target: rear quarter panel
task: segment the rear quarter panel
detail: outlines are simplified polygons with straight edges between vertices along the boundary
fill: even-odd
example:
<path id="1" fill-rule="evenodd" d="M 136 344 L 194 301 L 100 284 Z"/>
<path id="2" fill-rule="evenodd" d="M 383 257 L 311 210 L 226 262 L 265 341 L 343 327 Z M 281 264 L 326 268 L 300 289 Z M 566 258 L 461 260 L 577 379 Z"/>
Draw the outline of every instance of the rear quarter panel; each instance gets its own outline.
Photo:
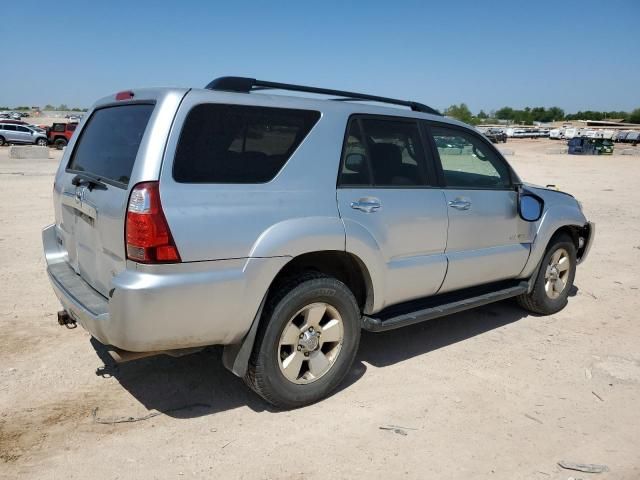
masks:
<path id="1" fill-rule="evenodd" d="M 267 96 L 249 95 L 228 97 L 222 92 L 213 93 L 194 90 L 186 96 L 179 110 L 169 138 L 162 168 L 160 193 L 164 211 L 183 261 L 187 262 L 236 258 L 290 256 L 317 250 L 344 250 L 344 230 L 337 211 L 335 187 L 346 117 L 335 112 L 322 114 L 319 120 L 282 169 L 270 182 L 259 184 L 234 184 L 178 183 L 172 178 L 173 162 L 182 126 L 189 111 L 200 103 L 228 103 L 241 104 L 244 97 L 248 105 L 283 106 L 283 100 L 273 100 Z"/>

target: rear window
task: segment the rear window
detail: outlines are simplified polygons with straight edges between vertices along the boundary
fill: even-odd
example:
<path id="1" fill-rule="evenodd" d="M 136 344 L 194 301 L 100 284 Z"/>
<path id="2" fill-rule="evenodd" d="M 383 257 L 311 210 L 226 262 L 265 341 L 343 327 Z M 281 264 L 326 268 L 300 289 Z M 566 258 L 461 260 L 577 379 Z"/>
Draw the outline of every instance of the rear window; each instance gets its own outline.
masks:
<path id="1" fill-rule="evenodd" d="M 320 112 L 313 111 L 233 105 L 202 104 L 193 108 L 189 113 L 182 129 L 176 153 L 173 170 L 174 179 L 178 182 L 187 183 L 236 183 L 241 184 L 264 183 L 273 179 L 303 140 L 320 117 Z"/>
<path id="2" fill-rule="evenodd" d="M 88 173 L 102 179 L 125 185 L 128 184 L 139 147 L 154 106 L 150 104 L 130 104 L 98 109 L 92 114 L 81 133 L 68 166 L 68 170 Z"/>

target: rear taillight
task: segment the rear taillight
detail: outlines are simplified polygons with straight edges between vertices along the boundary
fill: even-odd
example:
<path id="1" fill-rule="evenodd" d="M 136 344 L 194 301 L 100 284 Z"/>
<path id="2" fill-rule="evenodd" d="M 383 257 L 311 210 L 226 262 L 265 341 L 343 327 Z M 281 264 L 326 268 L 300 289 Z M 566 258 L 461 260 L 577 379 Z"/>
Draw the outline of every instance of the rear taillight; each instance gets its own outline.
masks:
<path id="1" fill-rule="evenodd" d="M 175 263 L 181 260 L 161 206 L 158 182 L 144 182 L 136 185 L 131 193 L 128 205 L 125 231 L 127 258 L 134 261 L 144 263 Z"/>

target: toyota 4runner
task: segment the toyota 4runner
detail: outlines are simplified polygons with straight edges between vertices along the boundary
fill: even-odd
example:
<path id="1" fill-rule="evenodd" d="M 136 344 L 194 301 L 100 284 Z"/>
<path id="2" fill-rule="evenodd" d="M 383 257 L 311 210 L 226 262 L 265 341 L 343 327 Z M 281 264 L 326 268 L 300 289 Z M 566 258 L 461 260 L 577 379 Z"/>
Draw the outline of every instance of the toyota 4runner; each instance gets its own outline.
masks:
<path id="1" fill-rule="evenodd" d="M 146 89 L 122 92 L 99 100 L 82 121 L 63 156 L 54 183 L 55 224 L 43 229 L 43 239 L 48 275 L 64 310 L 57 315 L 60 324 L 80 324 L 120 361 L 156 354 L 182 355 L 210 345 L 224 345 L 223 363 L 269 403 L 291 409 L 319 400 L 333 391 L 351 369 L 362 330 L 382 332 L 512 297 L 531 313 L 551 314 L 565 308 L 578 264 L 585 259 L 594 240 L 594 224 L 586 220 L 580 204 L 569 194 L 523 183 L 497 149 L 474 129 L 419 103 L 355 93 L 225 76 L 213 81 L 204 89 Z M 264 94 L 267 89 L 326 95 L 329 99 Z"/>

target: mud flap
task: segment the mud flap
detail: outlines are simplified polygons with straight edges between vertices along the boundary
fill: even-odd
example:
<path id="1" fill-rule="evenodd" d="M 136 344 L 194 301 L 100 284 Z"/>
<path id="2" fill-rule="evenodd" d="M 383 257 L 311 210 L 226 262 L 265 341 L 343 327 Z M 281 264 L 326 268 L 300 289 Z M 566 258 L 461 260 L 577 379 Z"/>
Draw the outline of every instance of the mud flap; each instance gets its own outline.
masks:
<path id="1" fill-rule="evenodd" d="M 268 295 L 268 291 L 263 298 L 252 324 L 248 332 L 240 344 L 225 345 L 222 358 L 224 366 L 238 377 L 243 378 L 247 372 L 248 364 L 253 348 L 262 313 Z"/>

